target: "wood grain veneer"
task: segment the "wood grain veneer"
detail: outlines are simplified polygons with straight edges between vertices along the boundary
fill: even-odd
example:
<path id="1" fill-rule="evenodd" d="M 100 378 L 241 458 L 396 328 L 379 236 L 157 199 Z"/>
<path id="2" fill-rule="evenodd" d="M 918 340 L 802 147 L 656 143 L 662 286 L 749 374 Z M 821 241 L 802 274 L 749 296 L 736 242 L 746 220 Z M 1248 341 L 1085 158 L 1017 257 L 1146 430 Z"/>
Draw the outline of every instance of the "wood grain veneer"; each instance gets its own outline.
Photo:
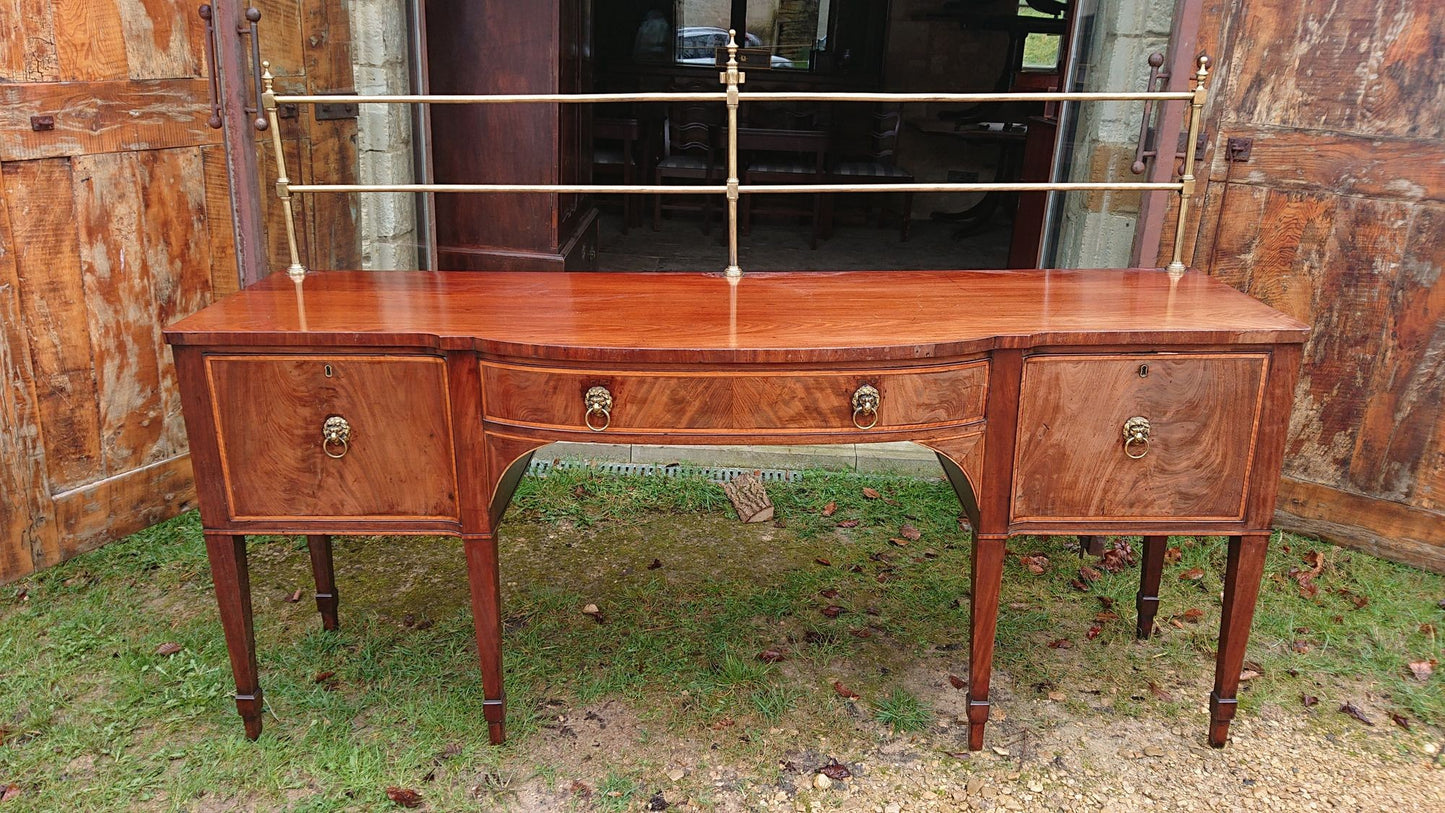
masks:
<path id="1" fill-rule="evenodd" d="M 450 417 L 445 398 L 446 380 L 443 361 L 438 358 L 335 355 L 319 356 L 220 355 L 205 359 L 231 519 L 270 520 L 287 517 L 456 518 L 456 488 L 452 462 Z M 351 440 L 344 456 L 336 460 L 323 452 L 321 426 L 332 415 L 343 416 L 351 425 Z"/>
<path id="2" fill-rule="evenodd" d="M 1110 356 L 1034 356 L 1024 362 L 1013 485 L 1012 518 L 1017 521 L 1106 520 L 1110 519 L 1243 520 L 1257 422 L 1263 396 L 1268 357 L 1262 354 L 1135 354 Z M 1134 415 L 1148 419 L 1152 428 L 1147 452 L 1137 461 L 1124 454 L 1122 427 Z"/>

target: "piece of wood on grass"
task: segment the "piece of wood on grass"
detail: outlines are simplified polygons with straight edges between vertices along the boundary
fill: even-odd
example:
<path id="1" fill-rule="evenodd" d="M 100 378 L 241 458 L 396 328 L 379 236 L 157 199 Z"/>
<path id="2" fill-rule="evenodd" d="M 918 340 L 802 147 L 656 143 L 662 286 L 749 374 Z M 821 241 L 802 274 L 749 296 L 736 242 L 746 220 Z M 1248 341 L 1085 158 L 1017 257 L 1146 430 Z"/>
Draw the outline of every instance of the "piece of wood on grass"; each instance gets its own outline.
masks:
<path id="1" fill-rule="evenodd" d="M 760 480 L 752 474 L 741 474 L 731 482 L 722 484 L 722 488 L 737 512 L 740 522 L 751 523 L 770 521 L 774 515 L 774 508 Z"/>

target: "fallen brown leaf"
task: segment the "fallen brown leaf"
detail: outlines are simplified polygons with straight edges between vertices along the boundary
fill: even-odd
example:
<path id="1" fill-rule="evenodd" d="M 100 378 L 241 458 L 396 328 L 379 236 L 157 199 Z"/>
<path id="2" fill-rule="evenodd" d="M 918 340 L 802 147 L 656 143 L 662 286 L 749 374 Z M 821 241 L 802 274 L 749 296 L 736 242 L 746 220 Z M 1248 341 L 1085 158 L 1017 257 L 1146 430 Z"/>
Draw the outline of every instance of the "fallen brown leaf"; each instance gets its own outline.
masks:
<path id="1" fill-rule="evenodd" d="M 1398 726 L 1407 731 L 1412 730 L 1410 719 L 1393 711 L 1389 715 L 1393 722 Z"/>
<path id="2" fill-rule="evenodd" d="M 837 618 L 840 614 L 844 612 L 844 608 L 837 605 L 829 605 L 819 610 L 826 618 Z"/>
<path id="3" fill-rule="evenodd" d="M 407 808 L 415 808 L 419 807 L 423 804 L 423 800 L 420 794 L 413 790 L 393 786 L 386 788 L 386 794 L 393 802 L 402 807 Z"/>
<path id="4" fill-rule="evenodd" d="M 906 539 L 895 537 L 888 540 L 890 544 L 900 547 L 906 547 L 910 542 Z"/>
<path id="5" fill-rule="evenodd" d="M 1117 620 L 1121 617 L 1114 612 L 1105 610 L 1100 612 L 1095 615 L 1095 620 L 1101 623 L 1105 623 Z"/>
<path id="6" fill-rule="evenodd" d="M 1049 561 L 1047 557 L 1041 554 L 1036 554 L 1032 555 L 1024 555 L 1019 557 L 1020 564 L 1032 573 L 1038 575 L 1044 573 Z"/>
<path id="7" fill-rule="evenodd" d="M 1182 552 L 1180 548 L 1176 547 L 1170 547 L 1165 550 L 1163 559 L 1166 564 L 1173 564 L 1178 562 L 1182 557 Z"/>
<path id="8" fill-rule="evenodd" d="M 288 603 L 295 603 L 299 602 L 303 594 L 303 590 L 299 588 L 287 596 L 282 599 Z"/>
<path id="9" fill-rule="evenodd" d="M 1158 699 L 1165 702 L 1171 702 L 1173 698 L 1171 694 L 1160 687 L 1157 683 L 1150 681 L 1148 687 L 1151 693 Z"/>
<path id="10" fill-rule="evenodd" d="M 921 540 L 921 533 L 914 525 L 905 523 L 900 529 L 900 534 L 903 538 L 913 541 Z"/>
<path id="11" fill-rule="evenodd" d="M 1092 567 L 1085 565 L 1080 568 L 1079 573 L 1080 578 L 1085 582 L 1091 583 L 1103 577 L 1102 573 L 1098 570 Z"/>
<path id="12" fill-rule="evenodd" d="M 590 786 L 580 780 L 574 780 L 570 786 L 570 790 L 572 794 L 586 798 L 592 798 L 593 790 Z"/>
<path id="13" fill-rule="evenodd" d="M 171 656 L 181 652 L 183 648 L 179 643 L 173 642 L 166 642 L 157 647 L 155 654 L 163 656 Z"/>
<path id="14" fill-rule="evenodd" d="M 1071 640 L 1067 638 L 1061 638 L 1049 642 L 1048 647 L 1056 649 L 1069 649 L 1073 647 L 1073 644 Z"/>
<path id="15" fill-rule="evenodd" d="M 823 508 L 821 512 L 822 516 L 827 517 L 833 516 L 837 509 L 836 501 L 829 501 Z"/>
<path id="16" fill-rule="evenodd" d="M 1115 603 L 1115 601 L 1112 597 L 1100 595 L 1096 597 L 1105 611 L 1106 610 L 1112 610 Z"/>
<path id="17" fill-rule="evenodd" d="M 832 599 L 838 596 L 838 590 L 831 588 L 827 588 L 819 592 L 820 596 L 825 598 Z"/>
<path id="18" fill-rule="evenodd" d="M 849 628 L 849 634 L 861 639 L 867 639 L 872 637 L 872 630 L 866 627 L 861 628 Z"/>
<path id="19" fill-rule="evenodd" d="M 9 801 L 19 796 L 21 791 L 20 787 L 17 784 L 11 783 L 0 787 L 0 802 L 4 802 Z"/>
<path id="20" fill-rule="evenodd" d="M 647 567 L 648 570 L 655 570 L 661 568 L 663 565 L 660 559 L 655 558 Z"/>
<path id="21" fill-rule="evenodd" d="M 1304 581 L 1299 583 L 1299 593 L 1302 598 L 1310 599 L 1316 596 L 1319 588 L 1311 581 Z"/>
<path id="22" fill-rule="evenodd" d="M 837 523 L 837 527 L 842 528 L 854 528 L 860 526 L 860 520 L 856 519 L 848 519 Z"/>
<path id="23" fill-rule="evenodd" d="M 721 730 L 732 726 L 736 724 L 736 721 L 730 717 L 723 717 L 712 724 L 711 727 L 714 730 Z"/>
<path id="24" fill-rule="evenodd" d="M 1319 703 L 1319 699 L 1317 696 L 1301 694 L 1301 698 L 1302 704 L 1307 708 L 1315 706 Z"/>
<path id="25" fill-rule="evenodd" d="M 330 670 L 316 672 L 313 678 L 313 683 L 320 684 L 329 681 L 335 676 L 335 671 Z"/>
<path id="26" fill-rule="evenodd" d="M 838 781 L 850 778 L 852 775 L 848 768 L 834 761 L 818 769 L 818 772 L 828 777 L 833 780 Z"/>
<path id="27" fill-rule="evenodd" d="M 1346 714 L 1367 725 L 1373 726 L 1374 722 L 1364 715 L 1360 709 L 1351 702 L 1347 702 L 1340 706 L 1339 711 Z"/>
<path id="28" fill-rule="evenodd" d="M 1202 579 L 1204 572 L 1202 568 L 1195 567 L 1186 571 L 1179 576 L 1180 580 L 1187 581 L 1196 581 Z"/>
<path id="29" fill-rule="evenodd" d="M 1292 649 L 1295 654 L 1306 654 L 1310 651 L 1311 647 L 1308 641 L 1302 640 L 1295 640 L 1292 644 Z"/>
<path id="30" fill-rule="evenodd" d="M 1081 592 L 1086 592 L 1090 589 L 1084 582 L 1079 579 L 1071 579 L 1069 583 L 1072 588 Z"/>
<path id="31" fill-rule="evenodd" d="M 866 499 L 879 499 L 881 496 L 880 492 L 870 487 L 864 487 L 861 492 Z"/>
<path id="32" fill-rule="evenodd" d="M 1407 665 L 1413 677 L 1418 681 L 1423 682 L 1428 680 L 1431 676 L 1437 663 L 1434 659 L 1411 662 Z"/>
<path id="33" fill-rule="evenodd" d="M 960 690 L 965 688 L 967 684 L 963 679 L 954 674 L 949 674 L 948 677 L 950 684 L 956 689 Z"/>
<path id="34" fill-rule="evenodd" d="M 833 688 L 836 694 L 841 697 L 848 699 L 859 699 L 860 695 L 850 689 L 839 681 L 834 681 Z"/>
<path id="35" fill-rule="evenodd" d="M 1101 625 L 1095 624 L 1090 627 L 1086 634 L 1087 640 L 1094 640 L 1101 634 L 1102 630 Z"/>
<path id="36" fill-rule="evenodd" d="M 1199 623 L 1203 618 L 1204 613 L 1200 608 L 1188 608 L 1182 615 L 1183 620 L 1189 623 Z"/>
<path id="37" fill-rule="evenodd" d="M 768 648 L 759 653 L 757 659 L 765 663 L 778 663 L 786 659 L 785 655 L 781 650 L 774 648 Z"/>
<path id="38" fill-rule="evenodd" d="M 818 557 L 814 560 L 817 565 L 823 566 L 831 566 L 831 561 L 828 559 L 822 557 Z"/>
<path id="39" fill-rule="evenodd" d="M 1067 696 L 1064 692 L 1058 691 L 1051 691 L 1046 694 L 1049 701 L 1056 702 L 1062 702 L 1066 700 Z"/>
<path id="40" fill-rule="evenodd" d="M 1242 682 L 1246 682 L 1252 680 L 1261 676 L 1261 672 L 1251 669 L 1245 669 L 1240 673 L 1239 680 Z"/>

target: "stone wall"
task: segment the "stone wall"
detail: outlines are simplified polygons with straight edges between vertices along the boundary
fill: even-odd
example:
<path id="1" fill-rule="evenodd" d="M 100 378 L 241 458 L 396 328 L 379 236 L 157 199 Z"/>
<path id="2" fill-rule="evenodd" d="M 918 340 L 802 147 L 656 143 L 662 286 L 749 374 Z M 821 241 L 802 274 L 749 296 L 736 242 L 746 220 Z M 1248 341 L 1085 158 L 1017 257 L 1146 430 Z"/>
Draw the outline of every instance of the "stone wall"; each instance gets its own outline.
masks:
<path id="1" fill-rule="evenodd" d="M 414 92 L 409 83 L 406 0 L 347 0 L 353 34 L 352 63 L 357 94 L 393 94 Z M 365 193 L 358 195 L 362 265 L 367 270 L 413 269 L 418 267 L 418 239 L 414 195 Z M 362 104 L 359 111 L 358 150 L 360 184 L 411 183 L 414 179 L 411 108 L 405 105 Z"/>

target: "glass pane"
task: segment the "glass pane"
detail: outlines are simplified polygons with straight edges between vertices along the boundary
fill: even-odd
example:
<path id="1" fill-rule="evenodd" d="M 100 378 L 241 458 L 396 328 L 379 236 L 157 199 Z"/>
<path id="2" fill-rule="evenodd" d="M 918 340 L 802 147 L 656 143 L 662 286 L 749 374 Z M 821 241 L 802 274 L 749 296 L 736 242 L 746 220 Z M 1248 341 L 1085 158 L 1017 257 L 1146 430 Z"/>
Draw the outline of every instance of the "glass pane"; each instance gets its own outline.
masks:
<path id="1" fill-rule="evenodd" d="M 820 40 L 826 40 L 826 12 L 829 4 L 826 0 L 748 0 L 747 9 L 748 47 L 767 47 L 771 54 L 772 67 L 806 69 L 810 68 L 813 51 L 822 47 Z"/>
<path id="2" fill-rule="evenodd" d="M 675 59 L 679 64 L 712 65 L 715 61 L 715 49 L 726 46 L 728 29 L 730 24 L 730 0 L 678 0 L 676 7 Z M 643 23 L 644 28 L 651 24 L 658 24 L 653 14 L 660 16 L 662 12 L 649 12 L 648 20 Z M 644 35 L 640 29 L 639 40 Z M 665 27 L 665 19 L 659 22 Z"/>

